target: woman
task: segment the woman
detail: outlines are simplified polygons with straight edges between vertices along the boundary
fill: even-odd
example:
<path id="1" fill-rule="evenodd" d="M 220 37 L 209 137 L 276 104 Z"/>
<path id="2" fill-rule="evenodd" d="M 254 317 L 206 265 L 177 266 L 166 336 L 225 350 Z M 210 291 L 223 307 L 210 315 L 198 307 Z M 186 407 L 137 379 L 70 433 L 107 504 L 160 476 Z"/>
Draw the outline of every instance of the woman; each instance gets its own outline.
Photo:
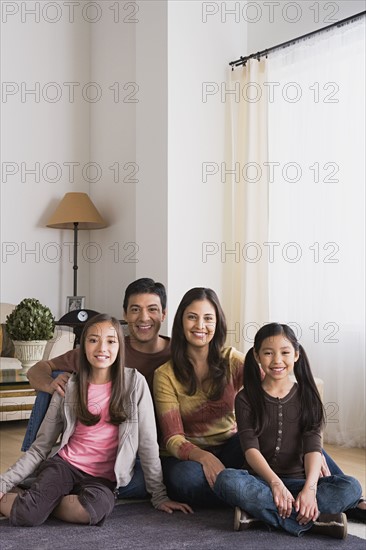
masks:
<path id="1" fill-rule="evenodd" d="M 213 290 L 206 288 L 193 288 L 185 294 L 178 307 L 173 324 L 171 341 L 172 359 L 154 372 L 154 400 L 161 433 L 163 473 L 169 496 L 197 506 L 209 506 L 222 505 L 222 501 L 214 494 L 212 488 L 219 473 L 226 468 L 240 468 L 244 460 L 238 437 L 234 411 L 235 396 L 242 387 L 244 355 L 231 347 L 224 348 L 226 336 L 226 320 L 217 296 Z"/>

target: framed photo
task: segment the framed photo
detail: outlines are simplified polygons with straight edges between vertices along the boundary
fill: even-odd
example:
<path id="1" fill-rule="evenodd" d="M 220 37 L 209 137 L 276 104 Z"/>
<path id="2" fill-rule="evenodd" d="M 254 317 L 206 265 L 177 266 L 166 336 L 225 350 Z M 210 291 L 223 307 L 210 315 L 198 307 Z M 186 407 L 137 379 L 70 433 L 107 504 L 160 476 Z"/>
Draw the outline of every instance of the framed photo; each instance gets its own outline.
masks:
<path id="1" fill-rule="evenodd" d="M 66 305 L 66 313 L 69 312 L 77 310 L 82 309 L 85 307 L 85 296 L 67 296 Z"/>

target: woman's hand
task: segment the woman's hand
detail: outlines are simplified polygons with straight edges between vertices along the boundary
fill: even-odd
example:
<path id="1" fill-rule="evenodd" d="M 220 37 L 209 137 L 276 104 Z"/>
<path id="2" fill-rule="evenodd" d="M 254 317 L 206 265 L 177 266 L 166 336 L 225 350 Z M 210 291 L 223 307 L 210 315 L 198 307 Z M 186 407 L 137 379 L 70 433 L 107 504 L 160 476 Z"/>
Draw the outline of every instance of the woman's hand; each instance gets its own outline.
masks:
<path id="1" fill-rule="evenodd" d="M 201 464 L 204 472 L 205 477 L 211 489 L 212 489 L 215 483 L 217 477 L 220 472 L 226 468 L 219 459 L 215 455 L 208 451 L 203 450 L 197 447 L 193 448 L 189 455 L 189 460 L 193 460 Z"/>
<path id="2" fill-rule="evenodd" d="M 279 514 L 282 519 L 286 519 L 291 515 L 292 511 L 293 504 L 295 500 L 292 494 L 280 480 L 278 482 L 277 480 L 270 483 L 271 491 L 272 489 L 273 498 Z"/>
<path id="3" fill-rule="evenodd" d="M 184 503 L 175 502 L 175 501 L 168 500 L 157 506 L 158 510 L 163 511 L 170 514 L 175 510 L 177 510 L 181 511 L 186 514 L 189 513 L 193 513 L 193 512 L 192 508 L 188 505 Z"/>
<path id="4" fill-rule="evenodd" d="M 206 479 L 211 489 L 213 489 L 216 479 L 219 473 L 225 469 L 225 467 L 222 463 L 216 456 L 209 452 L 206 452 L 206 455 L 201 462 Z"/>
<path id="5" fill-rule="evenodd" d="M 302 490 L 298 495 L 295 502 L 295 509 L 298 514 L 296 519 L 300 525 L 305 525 L 311 521 L 315 521 L 319 515 L 316 497 L 316 486 L 308 487 L 304 486 Z"/>

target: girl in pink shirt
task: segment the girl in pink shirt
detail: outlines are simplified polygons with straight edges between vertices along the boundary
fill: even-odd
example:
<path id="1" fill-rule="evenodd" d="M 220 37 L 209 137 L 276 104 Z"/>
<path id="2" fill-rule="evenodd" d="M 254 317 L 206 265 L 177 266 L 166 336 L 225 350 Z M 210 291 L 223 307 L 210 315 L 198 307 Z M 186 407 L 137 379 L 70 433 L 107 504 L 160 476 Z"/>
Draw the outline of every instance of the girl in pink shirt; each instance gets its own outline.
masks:
<path id="1" fill-rule="evenodd" d="M 156 508 L 171 513 L 175 508 L 190 513 L 189 506 L 168 500 L 162 478 L 151 395 L 144 377 L 134 370 L 124 368 L 124 338 L 119 320 L 104 314 L 92 318 L 85 326 L 81 339 L 79 371 L 69 379 L 64 397 L 54 394 L 47 414 L 32 446 L 0 479 L 0 512 L 8 517 L 12 525 L 32 526 L 42 524 L 50 514 L 62 520 L 74 523 L 100 525 L 113 510 L 116 487 L 129 483 L 138 451 L 148 491 Z M 30 489 L 22 493 L 11 492 L 12 488 L 37 469 L 37 477 Z M 51 449 L 62 433 L 61 442 L 56 450 Z"/>

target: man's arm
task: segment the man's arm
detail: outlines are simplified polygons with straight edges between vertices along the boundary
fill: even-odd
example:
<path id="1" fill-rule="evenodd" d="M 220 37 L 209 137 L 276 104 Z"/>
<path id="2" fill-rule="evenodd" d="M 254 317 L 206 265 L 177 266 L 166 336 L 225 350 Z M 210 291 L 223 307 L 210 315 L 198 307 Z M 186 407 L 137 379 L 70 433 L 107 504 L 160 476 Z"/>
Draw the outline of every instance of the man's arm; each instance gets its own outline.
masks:
<path id="1" fill-rule="evenodd" d="M 63 397 L 65 386 L 72 372 L 78 371 L 79 351 L 77 348 L 69 351 L 62 355 L 47 361 L 40 361 L 28 370 L 27 375 L 30 385 L 38 391 L 43 391 L 52 394 L 56 391 L 58 393 Z M 53 379 L 51 371 L 64 371 L 57 378 Z"/>

